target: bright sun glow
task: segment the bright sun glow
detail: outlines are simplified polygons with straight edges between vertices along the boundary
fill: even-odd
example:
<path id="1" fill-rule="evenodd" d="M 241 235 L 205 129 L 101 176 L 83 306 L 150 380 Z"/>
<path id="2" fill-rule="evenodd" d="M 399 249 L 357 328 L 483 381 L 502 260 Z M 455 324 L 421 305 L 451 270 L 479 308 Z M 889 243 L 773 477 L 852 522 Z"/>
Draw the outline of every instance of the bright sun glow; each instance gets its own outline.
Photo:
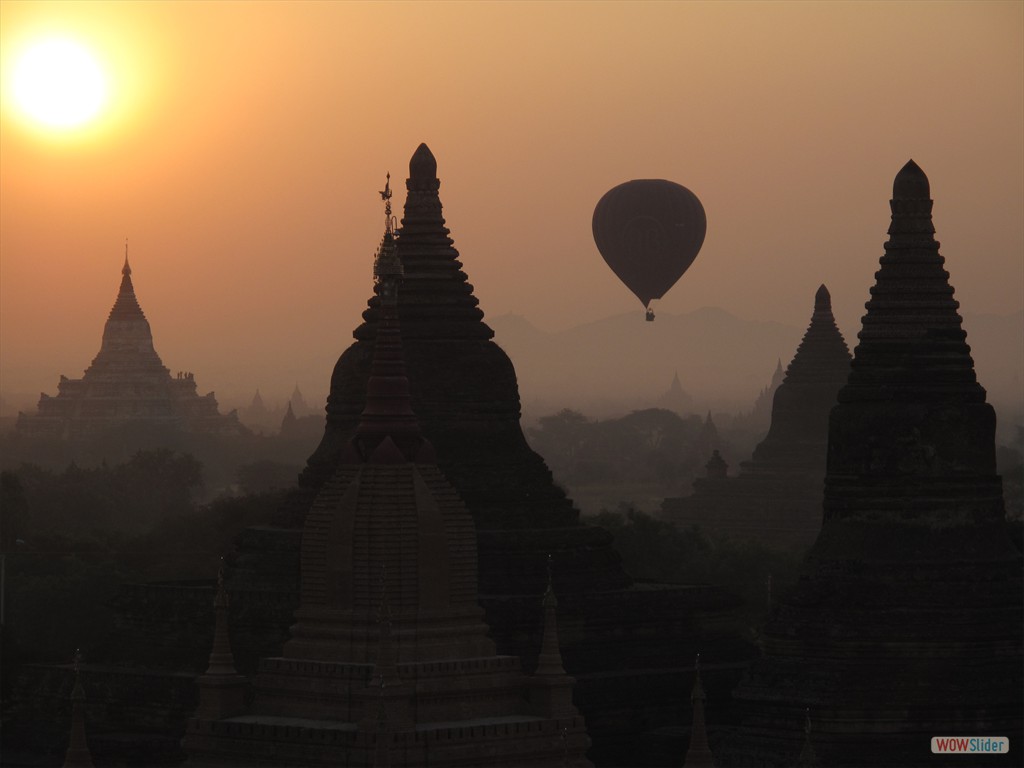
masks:
<path id="1" fill-rule="evenodd" d="M 95 58 L 86 48 L 69 39 L 49 39 L 30 46 L 17 61 L 13 79 L 13 91 L 16 102 L 23 112 L 36 121 L 51 128 L 66 129 L 81 126 L 97 116 L 107 101 L 108 91 L 106 77 Z"/>

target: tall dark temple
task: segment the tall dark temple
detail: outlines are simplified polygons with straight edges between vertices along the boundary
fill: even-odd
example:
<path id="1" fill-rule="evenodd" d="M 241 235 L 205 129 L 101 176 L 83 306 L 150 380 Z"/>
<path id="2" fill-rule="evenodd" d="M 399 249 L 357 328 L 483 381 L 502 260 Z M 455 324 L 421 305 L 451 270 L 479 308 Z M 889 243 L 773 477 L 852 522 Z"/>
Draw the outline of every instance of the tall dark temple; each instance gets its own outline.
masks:
<path id="1" fill-rule="evenodd" d="M 896 176 L 891 203 L 892 221 L 847 381 L 830 416 L 823 527 L 805 562 L 796 588 L 776 605 L 764 629 L 764 652 L 735 693 L 743 723 L 722 761 L 734 765 L 795 765 L 805 742 L 804 720 L 813 720 L 813 750 L 822 765 L 1018 765 L 1022 723 L 1022 560 L 1007 536 L 1001 481 L 995 470 L 995 414 L 975 376 L 974 366 L 932 223 L 929 182 L 912 160 Z M 1011 754 L 984 754 L 973 764 L 968 756 L 931 754 L 931 736 L 1009 736 Z"/>
<path id="2" fill-rule="evenodd" d="M 572 681 L 562 668 L 552 610 L 546 610 L 545 641 L 536 675 L 523 676 L 519 657 L 495 654 L 477 599 L 477 553 L 472 516 L 437 467 L 435 449 L 422 434 L 410 402 L 396 302 L 402 266 L 397 257 L 388 202 L 388 226 L 375 263 L 380 312 L 364 407 L 358 425 L 306 518 L 301 547 L 301 605 L 282 655 L 261 660 L 250 707 L 228 691 L 238 687 L 232 664 L 220 664 L 201 679 L 199 715 L 190 722 L 184 745 L 194 765 L 509 766 L 587 766 L 583 753 L 589 745 L 584 725 L 572 703 Z M 225 657 L 215 640 L 211 669 Z M 549 586 L 545 609 L 553 597 Z"/>
<path id="3" fill-rule="evenodd" d="M 463 495 L 483 530 L 535 529 L 560 530 L 561 547 L 572 547 L 575 560 L 561 578 L 600 579 L 600 586 L 615 588 L 629 583 L 620 568 L 608 567 L 611 550 L 588 537 L 572 504 L 554 483 L 544 461 L 528 447 L 519 423 L 520 405 L 515 369 L 505 352 L 492 341 L 494 333 L 486 324 L 443 219 L 436 162 L 428 147 L 422 143 L 411 159 L 405 207 L 399 238 L 399 253 L 405 270 L 398 308 L 412 384 L 413 407 L 441 458 L 443 469 Z M 319 483 L 335 464 L 361 412 L 380 311 L 378 296 L 372 298 L 354 335 L 356 342 L 341 356 L 332 375 L 324 439 L 309 461 L 307 476 Z M 540 590 L 544 576 L 544 556 L 523 563 L 524 574 L 515 574 L 503 568 L 483 577 L 487 591 L 506 592 L 513 581 L 520 590 L 522 575 L 529 579 L 528 586 Z M 489 546 L 502 547 L 499 537 L 483 537 Z"/>
<path id="4" fill-rule="evenodd" d="M 522 657 L 528 670 L 535 661 L 542 629 L 536 603 L 547 584 L 548 556 L 552 556 L 562 650 L 567 672 L 576 679 L 575 698 L 594 740 L 593 760 L 614 765 L 629 760 L 643 731 L 690 719 L 687 693 L 692 676 L 688 661 L 699 648 L 708 648 L 706 678 L 710 694 L 717 695 L 736 680 L 751 649 L 726 620 L 736 603 L 715 588 L 706 586 L 633 585 L 605 530 L 581 524 L 573 504 L 555 484 L 545 462 L 528 447 L 520 426 L 520 404 L 515 371 L 507 355 L 493 341 L 443 219 L 435 160 L 425 144 L 412 156 L 397 250 L 404 270 L 397 308 L 410 387 L 410 401 L 425 436 L 436 449 L 439 466 L 474 517 L 479 557 L 479 595 L 498 653 Z M 259 608 L 260 595 L 297 593 L 297 534 L 312 500 L 343 458 L 366 405 L 365 395 L 381 318 L 380 297 L 373 296 L 354 335 L 356 340 L 341 356 L 333 372 L 324 437 L 300 478 L 300 489 L 278 521 L 278 531 L 250 530 L 242 537 L 230 579 L 232 588 L 255 601 L 235 630 L 245 663 L 252 663 L 253 649 L 272 655 L 275 628 L 280 639 L 290 617 L 281 601 Z"/>

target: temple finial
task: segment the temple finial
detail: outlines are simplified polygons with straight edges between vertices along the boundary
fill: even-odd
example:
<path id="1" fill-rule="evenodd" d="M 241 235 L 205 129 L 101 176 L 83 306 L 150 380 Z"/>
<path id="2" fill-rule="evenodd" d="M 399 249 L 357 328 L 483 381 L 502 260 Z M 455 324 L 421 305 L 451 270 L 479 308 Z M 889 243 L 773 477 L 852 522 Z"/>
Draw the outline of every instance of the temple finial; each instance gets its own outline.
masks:
<path id="1" fill-rule="evenodd" d="M 214 638 L 205 675 L 233 676 L 237 675 L 230 643 L 227 612 L 229 605 L 229 595 L 225 585 L 225 563 L 222 556 L 217 579 L 217 588 L 214 600 L 215 621 Z"/>
<path id="2" fill-rule="evenodd" d="M 694 669 L 695 675 L 694 687 L 691 693 L 691 700 L 701 699 L 702 700 L 706 698 L 700 678 L 700 671 L 701 667 L 700 662 L 700 653 L 698 652 L 695 657 Z"/>
<path id="3" fill-rule="evenodd" d="M 695 675 L 691 698 L 693 709 L 693 716 L 690 742 L 684 762 L 685 768 L 714 768 L 714 759 L 708 743 L 704 713 L 704 702 L 706 698 L 700 677 L 700 655 L 698 651 L 695 660 L 694 669 Z"/>
<path id="4" fill-rule="evenodd" d="M 214 603 L 215 607 L 228 607 L 228 596 L 225 587 L 225 566 L 224 559 L 222 556 L 218 570 L 217 583 L 217 590 Z"/>
<path id="5" fill-rule="evenodd" d="M 122 274 L 126 276 L 131 276 L 131 268 L 129 263 L 128 252 L 128 240 L 129 239 L 125 238 L 125 259 L 124 264 L 122 270 Z"/>
<path id="6" fill-rule="evenodd" d="M 831 300 L 830 293 L 825 285 L 823 283 L 818 289 L 815 295 L 814 307 L 814 311 L 831 311 Z"/>
<path id="7" fill-rule="evenodd" d="M 928 178 L 922 169 L 911 159 L 903 167 L 894 179 L 893 192 L 893 200 L 910 199 L 926 200 L 930 198 L 930 186 Z"/>
<path id="8" fill-rule="evenodd" d="M 811 720 L 808 706 L 805 711 L 804 734 L 805 732 L 804 742 L 797 761 L 798 768 L 817 768 L 818 764 L 817 756 L 813 748 L 811 741 Z"/>
<path id="9" fill-rule="evenodd" d="M 390 209 L 391 191 L 389 181 L 379 194 L 385 203 L 385 231 L 374 258 L 374 275 L 375 289 L 380 301 L 381 312 L 367 386 L 366 401 L 344 462 L 402 463 L 410 461 L 429 463 L 433 457 L 433 450 L 422 436 L 412 407 L 402 348 L 398 309 L 398 287 L 404 271 L 398 252 L 398 244 Z"/>
<path id="10" fill-rule="evenodd" d="M 387 171 L 385 188 L 379 192 L 385 204 L 385 233 L 394 236 L 397 222 L 392 213 L 391 199 L 393 194 L 390 185 L 390 173 Z"/>
<path id="11" fill-rule="evenodd" d="M 410 180 L 429 181 L 437 179 L 437 164 L 436 159 L 429 148 L 425 143 L 421 143 L 410 160 Z"/>
<path id="12" fill-rule="evenodd" d="M 402 276 L 404 271 L 398 255 L 395 234 L 395 219 L 392 214 L 391 204 L 392 192 L 390 186 L 390 173 L 387 173 L 385 189 L 379 192 L 385 204 L 385 230 L 380 244 L 374 258 L 374 281 L 383 305 L 388 306 L 395 306 L 397 302 L 397 282 Z"/>
<path id="13" fill-rule="evenodd" d="M 80 667 L 83 655 L 77 647 L 73 658 L 74 680 L 74 686 L 71 694 L 72 708 L 72 718 L 69 745 L 65 755 L 64 768 L 93 768 L 93 763 L 86 739 L 85 730 L 84 713 L 85 693 L 80 678 Z"/>
<path id="14" fill-rule="evenodd" d="M 553 556 L 549 553 L 547 557 L 547 586 L 542 602 L 544 613 L 542 642 L 535 676 L 565 676 L 565 671 L 562 660 L 557 630 L 557 616 L 556 611 L 558 602 L 553 589 L 553 580 L 552 576 Z"/>
<path id="15" fill-rule="evenodd" d="M 229 594 L 226 584 L 226 564 L 222 556 L 218 572 L 216 592 L 213 603 L 215 617 L 214 634 L 207 670 L 197 681 L 199 689 L 199 704 L 197 715 L 204 718 L 217 719 L 236 716 L 245 711 L 248 686 L 247 678 L 237 673 L 230 643 L 228 623 Z"/>

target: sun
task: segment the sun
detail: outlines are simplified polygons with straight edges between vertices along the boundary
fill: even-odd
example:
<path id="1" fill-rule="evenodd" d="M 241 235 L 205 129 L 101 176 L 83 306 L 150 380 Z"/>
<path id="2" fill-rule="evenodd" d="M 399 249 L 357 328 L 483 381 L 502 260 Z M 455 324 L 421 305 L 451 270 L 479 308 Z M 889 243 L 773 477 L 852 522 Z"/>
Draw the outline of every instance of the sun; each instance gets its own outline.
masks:
<path id="1" fill-rule="evenodd" d="M 26 116 L 48 128 L 63 130 L 81 127 L 98 117 L 108 100 L 108 80 L 95 56 L 84 46 L 68 38 L 49 38 L 30 45 L 17 60 L 13 74 L 13 94 L 15 102 Z"/>

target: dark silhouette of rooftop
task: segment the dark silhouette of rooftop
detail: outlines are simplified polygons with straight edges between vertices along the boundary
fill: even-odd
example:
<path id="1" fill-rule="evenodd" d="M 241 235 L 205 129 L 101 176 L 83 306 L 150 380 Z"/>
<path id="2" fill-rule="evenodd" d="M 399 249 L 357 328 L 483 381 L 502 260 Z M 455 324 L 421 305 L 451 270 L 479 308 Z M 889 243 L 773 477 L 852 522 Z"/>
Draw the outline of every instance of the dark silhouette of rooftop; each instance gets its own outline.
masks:
<path id="1" fill-rule="evenodd" d="M 846 383 L 830 416 L 823 528 L 805 560 L 797 587 L 778 602 L 763 631 L 765 657 L 756 661 L 735 694 L 744 725 L 728 746 L 731 765 L 792 765 L 808 748 L 805 724 L 809 707 L 815 711 L 813 753 L 823 765 L 952 765 L 961 755 L 947 759 L 930 753 L 929 736 L 943 734 L 1019 734 L 1022 729 L 1022 560 L 1007 534 L 1001 484 L 994 460 L 995 416 L 974 373 L 972 360 L 932 223 L 928 179 L 912 160 L 897 174 L 891 203 L 892 221 Z M 1006 754 L 985 756 L 987 765 L 1010 764 L 1019 759 Z"/>

